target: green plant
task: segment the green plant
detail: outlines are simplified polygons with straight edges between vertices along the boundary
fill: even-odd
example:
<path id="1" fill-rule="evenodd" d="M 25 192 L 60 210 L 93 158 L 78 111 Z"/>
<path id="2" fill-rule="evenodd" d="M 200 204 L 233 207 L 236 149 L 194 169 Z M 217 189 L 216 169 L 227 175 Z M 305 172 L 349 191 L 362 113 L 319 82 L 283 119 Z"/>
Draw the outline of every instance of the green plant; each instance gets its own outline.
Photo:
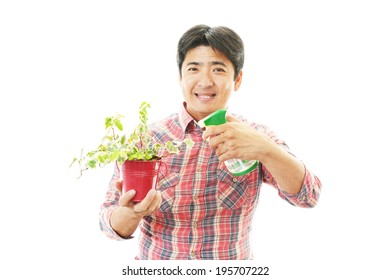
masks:
<path id="1" fill-rule="evenodd" d="M 193 141 L 188 139 L 181 141 L 169 141 L 164 143 L 154 142 L 148 126 L 148 109 L 151 107 L 149 102 L 142 102 L 139 108 L 139 123 L 132 133 L 128 135 L 124 133 L 122 121 L 123 116 L 119 114 L 105 118 L 105 124 L 106 134 L 102 139 L 100 145 L 95 149 L 84 154 L 82 149 L 80 157 L 75 157 L 70 165 L 71 166 L 78 161 L 80 168 L 80 177 L 82 172 L 90 168 L 102 167 L 113 162 L 117 162 L 120 164 L 127 160 L 151 160 L 160 159 L 171 154 L 179 154 L 180 148 L 183 142 L 190 149 L 193 145 Z"/>

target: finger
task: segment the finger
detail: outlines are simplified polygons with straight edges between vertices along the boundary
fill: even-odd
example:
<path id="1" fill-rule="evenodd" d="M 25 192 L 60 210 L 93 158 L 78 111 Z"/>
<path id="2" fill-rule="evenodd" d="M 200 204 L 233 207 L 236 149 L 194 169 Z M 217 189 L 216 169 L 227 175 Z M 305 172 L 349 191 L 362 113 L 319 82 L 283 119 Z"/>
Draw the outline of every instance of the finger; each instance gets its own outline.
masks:
<path id="1" fill-rule="evenodd" d="M 226 144 L 224 143 L 222 144 L 220 144 L 216 149 L 216 153 L 218 157 L 224 154 L 228 151 L 228 148 Z"/>
<path id="2" fill-rule="evenodd" d="M 203 139 L 208 139 L 209 137 L 211 138 L 216 136 L 224 132 L 225 128 L 224 125 L 219 125 L 217 126 L 208 126 L 206 130 L 204 131 L 202 135 Z"/>
<path id="3" fill-rule="evenodd" d="M 225 143 L 225 139 L 224 135 L 221 134 L 211 138 L 208 143 L 210 147 L 216 149 L 220 148 L 220 150 Z"/>
<path id="4" fill-rule="evenodd" d="M 134 190 L 129 190 L 129 191 L 123 194 L 119 199 L 118 204 L 121 206 L 127 207 L 131 205 L 131 200 L 134 196 L 136 193 L 136 191 Z"/>
<path id="5" fill-rule="evenodd" d="M 116 189 L 120 192 L 118 193 L 122 193 L 122 181 L 121 180 L 117 180 L 116 182 L 115 180 L 115 185 Z"/>
<path id="6" fill-rule="evenodd" d="M 153 212 L 160 207 L 162 201 L 161 192 L 159 191 L 157 191 L 155 196 L 148 209 L 148 210 L 151 214 Z"/>
<path id="7" fill-rule="evenodd" d="M 147 194 L 144 199 L 140 202 L 134 205 L 134 211 L 138 213 L 147 211 L 147 210 L 152 202 L 155 196 L 157 191 L 155 189 L 151 189 Z"/>

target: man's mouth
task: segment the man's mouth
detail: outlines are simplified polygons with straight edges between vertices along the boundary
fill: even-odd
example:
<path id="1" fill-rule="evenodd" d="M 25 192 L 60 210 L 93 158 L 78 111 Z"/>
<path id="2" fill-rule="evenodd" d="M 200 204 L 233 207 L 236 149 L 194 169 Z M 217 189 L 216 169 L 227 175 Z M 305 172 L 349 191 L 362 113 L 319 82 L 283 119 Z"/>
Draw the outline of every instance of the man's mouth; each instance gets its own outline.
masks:
<path id="1" fill-rule="evenodd" d="M 215 94 L 205 94 L 195 93 L 195 94 L 200 100 L 205 101 L 209 100 L 215 97 L 217 95 Z"/>

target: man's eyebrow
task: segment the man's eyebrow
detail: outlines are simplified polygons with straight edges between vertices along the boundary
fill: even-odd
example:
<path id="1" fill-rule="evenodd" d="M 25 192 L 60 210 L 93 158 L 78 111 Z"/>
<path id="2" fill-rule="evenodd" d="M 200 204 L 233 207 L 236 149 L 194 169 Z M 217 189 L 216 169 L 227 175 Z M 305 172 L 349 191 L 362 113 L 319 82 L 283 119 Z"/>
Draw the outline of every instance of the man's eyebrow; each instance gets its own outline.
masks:
<path id="1" fill-rule="evenodd" d="M 194 62 L 189 62 L 185 65 L 187 66 L 192 65 L 201 65 L 201 63 L 199 62 L 192 61 Z"/>
<path id="2" fill-rule="evenodd" d="M 226 64 L 222 61 L 212 61 L 211 64 L 214 65 L 221 65 L 226 67 Z"/>
<path id="3" fill-rule="evenodd" d="M 215 65 L 221 65 L 226 67 L 226 64 L 222 61 L 213 61 L 208 64 Z M 200 62 L 192 61 L 194 62 L 189 62 L 185 65 L 187 66 L 192 65 L 196 65 L 198 66 L 204 64 Z"/>

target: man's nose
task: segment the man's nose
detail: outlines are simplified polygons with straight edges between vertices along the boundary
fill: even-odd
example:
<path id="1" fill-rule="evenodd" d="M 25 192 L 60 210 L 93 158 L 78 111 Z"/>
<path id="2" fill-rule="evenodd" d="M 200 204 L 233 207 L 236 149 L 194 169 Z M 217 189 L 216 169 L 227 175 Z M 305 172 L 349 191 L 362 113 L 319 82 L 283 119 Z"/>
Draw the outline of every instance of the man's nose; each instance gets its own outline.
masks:
<path id="1" fill-rule="evenodd" d="M 207 87 L 211 87 L 213 84 L 212 78 L 211 78 L 209 73 L 202 73 L 202 74 L 198 82 L 198 86 L 203 88 Z"/>

